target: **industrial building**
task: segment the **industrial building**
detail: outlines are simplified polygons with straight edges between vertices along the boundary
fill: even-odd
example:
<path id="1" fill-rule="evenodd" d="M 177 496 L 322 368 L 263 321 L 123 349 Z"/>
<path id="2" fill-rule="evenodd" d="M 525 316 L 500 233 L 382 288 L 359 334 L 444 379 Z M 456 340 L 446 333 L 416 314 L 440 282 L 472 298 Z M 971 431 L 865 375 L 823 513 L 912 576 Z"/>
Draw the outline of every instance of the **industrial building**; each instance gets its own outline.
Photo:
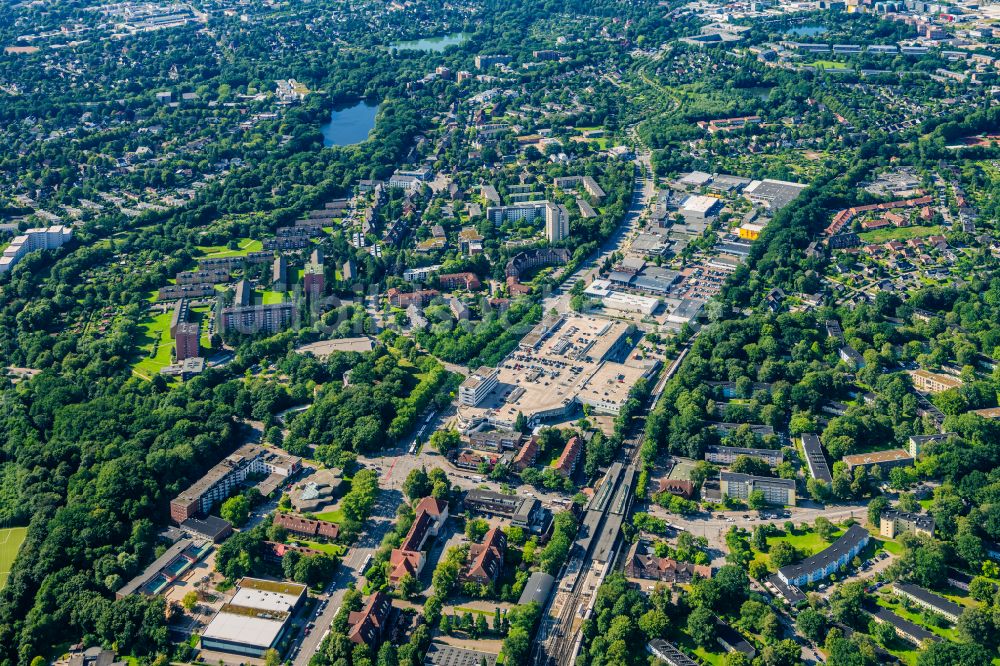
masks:
<path id="1" fill-rule="evenodd" d="M 266 651 L 278 645 L 288 628 L 292 617 L 302 604 L 306 596 L 306 585 L 250 578 L 244 578 L 237 585 L 235 594 L 231 601 L 225 604 L 205 629 L 201 637 L 202 649 L 219 651 L 254 657 L 262 657 Z"/>

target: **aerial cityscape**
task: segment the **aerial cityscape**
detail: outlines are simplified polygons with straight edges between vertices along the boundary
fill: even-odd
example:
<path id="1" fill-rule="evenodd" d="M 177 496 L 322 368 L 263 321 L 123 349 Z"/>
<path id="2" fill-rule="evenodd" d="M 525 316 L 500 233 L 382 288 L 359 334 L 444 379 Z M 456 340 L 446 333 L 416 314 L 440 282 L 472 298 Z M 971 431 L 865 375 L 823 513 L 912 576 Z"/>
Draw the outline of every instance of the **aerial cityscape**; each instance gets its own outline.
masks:
<path id="1" fill-rule="evenodd" d="M 1000 5 L 988 0 L 461 0 L 9 0 L 0 14 L 0 666 L 876 666 L 1000 666 Z"/>

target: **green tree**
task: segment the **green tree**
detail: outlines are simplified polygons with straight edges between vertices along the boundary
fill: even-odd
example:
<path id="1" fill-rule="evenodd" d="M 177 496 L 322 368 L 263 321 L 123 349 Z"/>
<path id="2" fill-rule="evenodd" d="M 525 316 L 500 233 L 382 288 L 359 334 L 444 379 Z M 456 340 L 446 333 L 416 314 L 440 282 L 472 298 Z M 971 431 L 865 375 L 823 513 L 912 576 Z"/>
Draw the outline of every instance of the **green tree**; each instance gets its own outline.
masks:
<path id="1" fill-rule="evenodd" d="M 182 599 L 182 605 L 185 610 L 189 612 L 193 611 L 196 607 L 199 600 L 197 591 L 191 590 L 184 595 Z"/>
<path id="2" fill-rule="evenodd" d="M 250 503 L 248 498 L 242 494 L 238 494 L 226 500 L 220 507 L 220 514 L 222 518 L 237 527 L 243 526 L 249 518 L 250 508 Z"/>
<path id="3" fill-rule="evenodd" d="M 688 617 L 687 626 L 687 632 L 696 643 L 703 648 L 708 649 L 714 649 L 717 636 L 717 629 L 713 612 L 707 607 L 699 606 L 692 610 Z"/>
<path id="4" fill-rule="evenodd" d="M 750 509 L 757 510 L 763 510 L 767 505 L 767 501 L 764 492 L 758 489 L 750 492 L 747 499 L 747 503 Z"/>

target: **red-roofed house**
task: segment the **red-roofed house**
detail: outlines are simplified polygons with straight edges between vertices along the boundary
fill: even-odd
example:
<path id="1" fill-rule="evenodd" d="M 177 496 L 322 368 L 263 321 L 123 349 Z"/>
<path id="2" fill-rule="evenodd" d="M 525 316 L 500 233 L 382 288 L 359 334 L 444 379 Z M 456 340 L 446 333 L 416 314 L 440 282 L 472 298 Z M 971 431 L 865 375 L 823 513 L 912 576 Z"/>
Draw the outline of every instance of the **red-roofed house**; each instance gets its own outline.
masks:
<path id="1" fill-rule="evenodd" d="M 571 476 L 583 452 L 583 441 L 578 437 L 574 436 L 569 439 L 555 466 L 555 471 L 565 476 Z"/>
<path id="2" fill-rule="evenodd" d="M 349 629 L 348 638 L 355 643 L 367 643 L 374 651 L 378 649 L 386 634 L 391 616 L 392 608 L 391 597 L 380 591 L 373 594 L 361 611 L 351 612 L 348 618 Z"/>
<path id="3" fill-rule="evenodd" d="M 522 471 L 533 464 L 536 458 L 538 451 L 538 436 L 532 436 L 523 444 L 513 461 L 513 465 L 517 470 Z"/>
<path id="4" fill-rule="evenodd" d="M 498 528 L 493 528 L 486 534 L 482 544 L 472 544 L 468 554 L 469 568 L 461 576 L 461 580 L 487 585 L 495 582 L 502 572 L 507 542 L 506 535 Z"/>
<path id="5" fill-rule="evenodd" d="M 440 286 L 445 289 L 452 289 L 461 288 L 472 291 L 481 287 L 481 282 L 475 274 L 470 272 L 465 272 L 461 273 L 438 275 Z"/>
<path id="6" fill-rule="evenodd" d="M 309 519 L 292 514 L 279 512 L 275 514 L 273 523 L 291 532 L 299 535 L 312 537 L 319 536 L 331 539 L 336 539 L 339 533 L 339 527 L 337 524 L 324 521 Z"/>
<path id="7" fill-rule="evenodd" d="M 448 503 L 426 496 L 417 505 L 415 518 L 406 537 L 397 549 L 393 550 L 390 555 L 390 564 L 389 583 L 397 586 L 405 575 L 419 576 L 425 563 L 425 557 L 422 550 L 429 536 L 437 535 L 441 527 L 448 518 Z"/>

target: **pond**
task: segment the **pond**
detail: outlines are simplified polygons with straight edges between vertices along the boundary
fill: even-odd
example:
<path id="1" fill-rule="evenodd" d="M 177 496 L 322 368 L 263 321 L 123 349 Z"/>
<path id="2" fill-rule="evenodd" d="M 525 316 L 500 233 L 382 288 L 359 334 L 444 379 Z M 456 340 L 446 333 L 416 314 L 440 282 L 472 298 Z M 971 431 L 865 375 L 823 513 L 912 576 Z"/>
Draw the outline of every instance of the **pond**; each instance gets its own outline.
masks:
<path id="1" fill-rule="evenodd" d="M 462 44 L 469 39 L 470 35 L 468 33 L 461 32 L 451 34 L 406 41 L 395 42 L 389 46 L 398 50 L 411 50 L 433 52 L 438 52 L 442 51 L 450 46 Z"/>
<path id="2" fill-rule="evenodd" d="M 792 28 L 787 31 L 787 34 L 797 36 L 817 36 L 829 32 L 827 27 L 819 25 L 805 25 Z"/>
<path id="3" fill-rule="evenodd" d="M 341 146 L 357 144 L 366 140 L 375 125 L 375 120 L 379 105 L 366 103 L 362 101 L 352 106 L 334 108 L 330 115 L 330 120 L 320 127 L 323 138 L 324 146 Z"/>

